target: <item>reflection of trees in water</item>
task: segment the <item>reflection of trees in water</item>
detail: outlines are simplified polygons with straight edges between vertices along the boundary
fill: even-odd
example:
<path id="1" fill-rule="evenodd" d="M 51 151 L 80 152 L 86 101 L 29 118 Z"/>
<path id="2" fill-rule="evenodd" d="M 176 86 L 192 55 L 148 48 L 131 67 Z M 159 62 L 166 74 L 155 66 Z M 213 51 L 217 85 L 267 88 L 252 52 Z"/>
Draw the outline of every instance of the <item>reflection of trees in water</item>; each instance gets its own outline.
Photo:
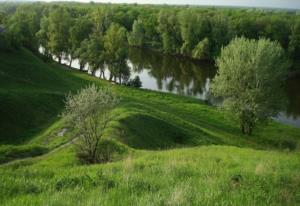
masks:
<path id="1" fill-rule="evenodd" d="M 181 58 L 176 56 L 164 55 L 151 51 L 144 50 L 132 48 L 129 53 L 129 59 L 132 63 L 134 72 L 139 72 L 143 70 L 143 69 L 147 69 L 150 76 L 154 77 L 156 79 L 158 88 L 161 90 L 165 88 L 167 90 L 171 92 L 175 92 L 181 94 L 193 96 L 201 95 L 207 87 L 207 80 L 213 77 L 215 73 L 215 68 L 211 64 L 207 63 L 203 63 L 192 61 L 189 59 Z"/>
<path id="2" fill-rule="evenodd" d="M 288 100 L 288 104 L 286 112 L 287 117 L 291 117 L 295 119 L 299 118 L 300 116 L 300 91 L 299 93 L 300 85 L 300 79 L 299 77 L 297 78 L 289 79 L 287 83 L 286 84 L 286 92 Z"/>

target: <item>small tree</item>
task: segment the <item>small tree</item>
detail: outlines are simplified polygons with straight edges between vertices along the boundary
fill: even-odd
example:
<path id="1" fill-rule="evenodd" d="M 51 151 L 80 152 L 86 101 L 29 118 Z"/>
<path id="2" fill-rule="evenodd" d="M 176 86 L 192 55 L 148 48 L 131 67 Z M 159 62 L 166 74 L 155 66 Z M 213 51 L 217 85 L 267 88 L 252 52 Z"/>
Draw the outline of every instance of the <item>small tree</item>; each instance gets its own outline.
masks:
<path id="1" fill-rule="evenodd" d="M 215 96 L 219 96 L 224 98 L 223 106 L 237 116 L 239 120 L 242 133 L 247 134 L 251 134 L 252 130 L 257 123 L 266 120 L 275 115 L 281 110 L 284 105 L 285 99 L 283 95 L 282 89 L 288 65 L 284 52 L 279 43 L 264 39 L 256 40 L 250 40 L 243 38 L 236 38 L 226 47 L 222 49 L 220 57 L 217 60 L 218 72 L 212 83 L 212 91 Z"/>
<path id="2" fill-rule="evenodd" d="M 102 87 L 100 88 L 94 85 L 92 85 L 87 87 L 80 90 L 77 94 L 73 95 L 68 95 L 66 102 L 65 111 L 63 112 L 63 116 L 69 125 L 74 128 L 79 139 L 78 143 L 76 143 L 77 155 L 81 161 L 88 163 L 94 163 L 101 162 L 102 158 L 97 155 L 101 153 L 99 145 L 105 129 L 110 119 L 109 116 L 110 112 L 114 106 L 118 103 L 118 99 L 111 89 L 107 87 Z"/>

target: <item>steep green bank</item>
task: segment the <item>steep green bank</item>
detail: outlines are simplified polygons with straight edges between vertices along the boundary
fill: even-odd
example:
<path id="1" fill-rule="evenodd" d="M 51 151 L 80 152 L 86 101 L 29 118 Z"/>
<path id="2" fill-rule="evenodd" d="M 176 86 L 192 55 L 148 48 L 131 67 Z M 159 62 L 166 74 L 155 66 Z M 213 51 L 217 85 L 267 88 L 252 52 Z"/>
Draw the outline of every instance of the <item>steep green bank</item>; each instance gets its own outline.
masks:
<path id="1" fill-rule="evenodd" d="M 42 129 L 47 127 L 57 119 L 57 115 L 61 110 L 63 106 L 63 100 L 67 92 L 76 90 L 84 85 L 85 81 L 75 77 L 64 70 L 58 70 L 45 63 L 27 50 L 23 49 L 19 51 L 9 52 L 0 52 L 0 57 L 1 61 L 0 68 L 0 111 L 1 115 L 0 120 L 0 143 L 11 144 L 19 144 L 25 142 Z"/>
<path id="2" fill-rule="evenodd" d="M 109 83 L 83 73 L 68 69 L 55 63 L 45 63 L 25 49 L 10 54 L 0 53 L 1 63 L 0 71 L 1 137 L 0 155 L 3 162 L 14 159 L 39 155 L 62 145 L 66 145 L 38 158 L 29 158 L 0 166 L 0 205 L 10 206 L 15 205 L 107 205 L 254 205 L 300 205 L 300 194 L 298 189 L 300 185 L 299 167 L 300 163 L 299 151 L 300 129 L 271 122 L 267 125 L 260 125 L 251 137 L 241 135 L 238 124 L 230 115 L 192 98 L 115 85 L 111 85 L 122 99 L 120 104 L 112 113 L 112 118 L 105 135 L 129 146 L 129 151 L 123 158 L 112 163 L 89 166 L 79 164 L 76 159 L 72 144 L 64 144 L 74 137 L 71 130 L 65 127 L 58 115 L 63 108 L 64 95 L 70 91 L 74 91 L 87 84 L 110 85 Z M 23 128 L 16 133 L 12 127 Z M 3 144 L 18 144 L 11 147 Z"/>
<path id="3" fill-rule="evenodd" d="M 176 95 L 131 88 L 117 85 L 111 85 L 122 99 L 120 106 L 113 111 L 113 118 L 107 135 L 112 136 L 133 148 L 144 149 L 159 149 L 185 145 L 222 144 L 260 148 L 286 148 L 295 149 L 300 136 L 299 129 L 271 122 L 267 125 L 259 126 L 251 137 L 241 135 L 239 130 L 238 123 L 234 121 L 230 115 L 220 111 L 216 108 L 205 104 L 195 99 Z M 0 106 L 1 110 L 0 125 L 0 139 L 2 144 L 9 144 L 36 143 L 54 147 L 72 137 L 70 130 L 63 135 L 58 134 L 65 129 L 58 116 L 62 109 L 65 95 L 69 92 L 74 91 L 87 84 L 94 83 L 101 85 L 109 83 L 90 76 L 86 74 L 72 70 L 54 63 L 45 63 L 27 50 L 22 50 L 11 53 L 0 53 L 2 61 L 0 72 L 1 96 Z"/>

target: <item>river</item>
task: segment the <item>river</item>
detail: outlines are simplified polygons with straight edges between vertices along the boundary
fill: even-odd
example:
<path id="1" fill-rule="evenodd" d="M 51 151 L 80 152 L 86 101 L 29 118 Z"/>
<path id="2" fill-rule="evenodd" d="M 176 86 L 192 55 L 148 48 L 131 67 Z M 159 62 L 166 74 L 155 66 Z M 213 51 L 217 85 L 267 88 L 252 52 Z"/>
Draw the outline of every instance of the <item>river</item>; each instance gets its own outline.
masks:
<path id="1" fill-rule="evenodd" d="M 210 84 L 212 79 L 215 75 L 217 70 L 212 63 L 190 60 L 192 59 L 176 56 L 171 56 L 148 50 L 135 48 L 130 48 L 129 52 L 128 65 L 131 71 L 131 77 L 139 76 L 142 83 L 142 88 L 158 91 L 173 93 L 193 97 L 207 101 L 213 104 L 217 104 L 219 101 L 210 94 Z M 289 79 L 286 84 L 285 90 L 288 101 L 288 104 L 286 109 L 278 114 L 274 119 L 275 120 L 282 123 L 295 126 L 300 127 L 300 77 Z M 71 67 L 79 69 L 78 60 L 73 60 Z M 110 73 L 106 69 L 105 74 L 107 79 Z M 100 77 L 100 71 L 96 72 L 96 76 Z M 69 62 L 65 59 L 62 63 L 69 64 Z M 84 68 L 87 69 L 88 65 Z"/>

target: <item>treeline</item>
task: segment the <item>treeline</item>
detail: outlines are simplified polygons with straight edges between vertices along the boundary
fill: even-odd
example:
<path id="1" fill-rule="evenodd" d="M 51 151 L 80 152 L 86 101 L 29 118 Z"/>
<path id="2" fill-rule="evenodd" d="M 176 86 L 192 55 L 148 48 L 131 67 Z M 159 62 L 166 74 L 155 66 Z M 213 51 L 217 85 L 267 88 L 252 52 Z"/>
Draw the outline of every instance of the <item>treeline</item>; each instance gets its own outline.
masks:
<path id="1" fill-rule="evenodd" d="M 82 69 L 88 62 L 92 70 L 104 68 L 104 65 L 108 65 L 113 74 L 114 78 L 121 75 L 126 62 L 128 45 L 148 48 L 171 54 L 181 55 L 202 60 L 212 60 L 219 55 L 221 48 L 226 45 L 235 37 L 243 36 L 250 39 L 268 38 L 274 41 L 278 41 L 292 59 L 300 59 L 300 17 L 299 12 L 294 11 L 251 9 L 235 9 L 177 6 L 154 6 L 126 5 L 63 3 L 59 4 L 51 4 L 35 3 L 33 4 L 2 4 L 0 11 L 0 25 L 5 26 L 5 32 L 0 34 L 2 48 L 5 41 L 6 47 L 15 47 L 24 46 L 36 51 L 40 45 L 45 49 L 45 55 L 50 57 L 54 55 L 60 61 L 64 58 L 79 59 Z"/>

